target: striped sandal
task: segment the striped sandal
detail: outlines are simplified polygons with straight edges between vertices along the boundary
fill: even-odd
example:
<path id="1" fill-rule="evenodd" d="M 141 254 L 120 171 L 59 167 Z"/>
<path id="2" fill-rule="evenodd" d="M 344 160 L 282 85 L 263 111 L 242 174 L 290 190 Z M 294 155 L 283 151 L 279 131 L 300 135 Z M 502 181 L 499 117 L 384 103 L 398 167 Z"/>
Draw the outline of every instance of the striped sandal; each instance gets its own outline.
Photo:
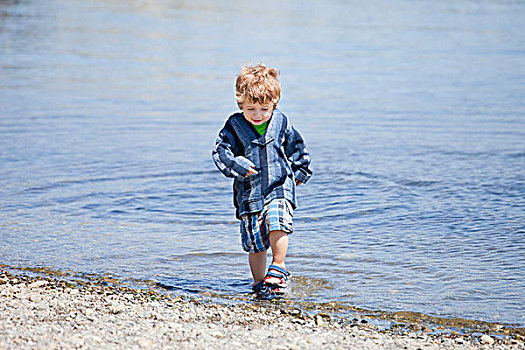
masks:
<path id="1" fill-rule="evenodd" d="M 284 292 L 288 285 L 287 281 L 290 275 L 290 273 L 284 269 L 276 265 L 270 265 L 266 276 L 263 282 L 264 282 L 263 286 L 269 288 L 273 294 L 280 295 L 284 294 Z"/>
<path id="2" fill-rule="evenodd" d="M 273 289 L 264 284 L 264 280 L 257 284 L 252 287 L 253 293 L 257 299 L 262 300 L 271 300 L 275 298 L 275 293 L 273 293 Z"/>

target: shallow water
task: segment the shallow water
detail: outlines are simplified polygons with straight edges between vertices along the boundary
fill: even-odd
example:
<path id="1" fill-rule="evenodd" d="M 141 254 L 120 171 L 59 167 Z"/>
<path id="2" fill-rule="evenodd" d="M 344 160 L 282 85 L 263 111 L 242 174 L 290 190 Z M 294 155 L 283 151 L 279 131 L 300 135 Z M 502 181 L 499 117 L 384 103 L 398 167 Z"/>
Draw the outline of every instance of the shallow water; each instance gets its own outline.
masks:
<path id="1" fill-rule="evenodd" d="M 0 263 L 21 266 L 44 266 L 81 273 L 109 274 L 122 279 L 155 280 L 184 292 L 213 290 L 232 295 L 250 290 L 250 275 L 245 254 L 241 250 L 232 201 L 231 183 L 216 170 L 210 155 L 217 132 L 235 108 L 233 82 L 241 64 L 261 61 L 281 69 L 283 92 L 280 109 L 289 116 L 305 138 L 313 156 L 314 178 L 298 190 L 299 202 L 287 265 L 295 277 L 295 293 L 290 298 L 320 302 L 333 300 L 365 308 L 422 312 L 430 314 L 525 325 L 525 184 L 525 21 L 525 3 L 514 1 L 381 1 L 267 2 L 263 5 L 231 2 L 181 1 L 171 4 L 160 1 L 0 1 Z"/>

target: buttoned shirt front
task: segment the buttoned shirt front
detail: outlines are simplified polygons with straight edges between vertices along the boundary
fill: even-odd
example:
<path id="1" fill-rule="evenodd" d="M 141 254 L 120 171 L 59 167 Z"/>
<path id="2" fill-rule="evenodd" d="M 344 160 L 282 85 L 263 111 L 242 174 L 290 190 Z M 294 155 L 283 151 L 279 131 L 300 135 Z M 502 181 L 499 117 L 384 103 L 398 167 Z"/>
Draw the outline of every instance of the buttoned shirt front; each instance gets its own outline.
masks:
<path id="1" fill-rule="evenodd" d="M 264 205 L 277 198 L 286 198 L 296 209 L 297 203 L 295 191 L 295 180 L 305 183 L 309 180 L 312 174 L 310 167 L 311 160 L 303 139 L 297 130 L 293 128 L 288 118 L 277 109 L 275 109 L 269 121 L 265 134 L 261 136 L 255 129 L 244 117 L 242 113 L 236 113 L 229 117 L 219 134 L 212 155 L 214 161 L 219 170 L 226 176 L 234 179 L 234 202 L 238 220 L 243 215 L 262 211 Z M 259 174 L 246 177 L 248 170 L 252 166 Z"/>

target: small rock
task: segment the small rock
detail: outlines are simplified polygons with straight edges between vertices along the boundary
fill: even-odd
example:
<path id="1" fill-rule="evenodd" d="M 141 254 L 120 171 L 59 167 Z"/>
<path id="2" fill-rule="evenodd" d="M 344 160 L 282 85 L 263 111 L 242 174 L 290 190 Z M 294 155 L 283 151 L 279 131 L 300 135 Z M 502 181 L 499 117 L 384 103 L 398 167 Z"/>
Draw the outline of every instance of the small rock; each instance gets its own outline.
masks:
<path id="1" fill-rule="evenodd" d="M 317 314 L 319 316 L 328 320 L 332 319 L 331 318 L 329 314 L 324 312 L 321 312 Z"/>
<path id="2" fill-rule="evenodd" d="M 109 309 L 110 313 L 114 314 L 118 314 L 125 311 L 125 307 L 119 304 L 112 304 Z"/>
<path id="3" fill-rule="evenodd" d="M 149 316 L 150 319 L 155 320 L 161 320 L 162 318 L 160 314 L 155 312 L 152 312 Z"/>
<path id="4" fill-rule="evenodd" d="M 315 322 L 318 327 L 324 326 L 325 325 L 325 321 L 324 321 L 322 316 L 318 315 L 316 315 L 315 318 Z"/>
<path id="5" fill-rule="evenodd" d="M 169 329 L 176 329 L 180 328 L 179 324 L 175 322 L 168 322 L 168 324 L 167 324 Z"/>
<path id="6" fill-rule="evenodd" d="M 83 310 L 85 315 L 88 316 L 93 316 L 95 313 L 96 312 L 92 309 L 90 308 L 86 308 Z"/>
<path id="7" fill-rule="evenodd" d="M 306 321 L 302 319 L 298 318 L 294 318 L 296 319 L 292 319 L 291 322 L 296 324 L 305 325 L 306 323 Z"/>
<path id="8" fill-rule="evenodd" d="M 69 340 L 74 346 L 78 348 L 83 346 L 84 344 L 84 340 L 82 336 L 83 335 L 78 334 L 74 334 Z"/>
<path id="9" fill-rule="evenodd" d="M 222 332 L 217 330 L 218 331 L 214 331 L 210 333 L 211 336 L 217 338 L 221 338 L 223 337 L 223 333 Z"/>
<path id="10" fill-rule="evenodd" d="M 321 337 L 313 336 L 309 336 L 306 340 L 309 344 L 316 348 L 321 348 L 323 344 L 323 339 L 319 338 Z"/>
<path id="11" fill-rule="evenodd" d="M 32 302 L 36 302 L 37 303 L 41 301 L 41 298 L 36 294 L 29 294 L 28 296 L 27 294 L 27 299 Z"/>
<path id="12" fill-rule="evenodd" d="M 38 311 L 47 311 L 49 310 L 49 306 L 48 303 L 44 302 L 40 302 L 34 306 L 34 309 Z"/>
<path id="13" fill-rule="evenodd" d="M 145 338 L 139 338 L 138 341 L 139 346 L 142 348 L 151 348 L 153 344 L 152 340 Z"/>
<path id="14" fill-rule="evenodd" d="M 49 283 L 47 281 L 43 281 L 43 280 L 41 281 L 37 281 L 30 284 L 29 285 L 28 287 L 32 289 L 40 288 L 48 285 Z"/>
<path id="15" fill-rule="evenodd" d="M 480 341 L 484 344 L 490 344 L 488 345 L 494 344 L 495 340 L 491 337 L 490 336 L 485 334 L 486 335 L 481 336 Z"/>
<path id="16" fill-rule="evenodd" d="M 91 340 L 94 342 L 98 344 L 102 343 L 102 338 L 98 337 L 100 336 L 94 335 L 92 337 L 91 335 Z"/>
<path id="17" fill-rule="evenodd" d="M 297 317 L 301 315 L 301 311 L 298 309 L 292 309 L 288 311 L 288 314 L 292 316 Z"/>
<path id="18" fill-rule="evenodd" d="M 432 329 L 427 326 L 422 326 L 421 330 L 424 334 L 429 333 L 433 332 L 432 331 Z"/>

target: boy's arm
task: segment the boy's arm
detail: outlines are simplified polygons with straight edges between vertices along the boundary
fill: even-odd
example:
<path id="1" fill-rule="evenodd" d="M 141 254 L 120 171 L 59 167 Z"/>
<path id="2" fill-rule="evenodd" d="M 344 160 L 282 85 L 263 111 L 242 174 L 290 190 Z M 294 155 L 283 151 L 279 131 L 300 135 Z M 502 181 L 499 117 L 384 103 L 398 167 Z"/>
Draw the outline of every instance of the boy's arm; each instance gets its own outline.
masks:
<path id="1" fill-rule="evenodd" d="M 295 179 L 297 184 L 306 183 L 312 175 L 312 172 L 309 167 L 311 162 L 310 156 L 303 139 L 299 132 L 289 125 L 286 131 L 287 135 L 285 150 L 287 156 L 291 163 L 292 170 L 294 173 Z"/>
<path id="2" fill-rule="evenodd" d="M 241 182 L 249 172 L 250 168 L 254 168 L 254 164 L 248 159 L 242 156 L 234 156 L 235 143 L 233 135 L 225 128 L 219 133 L 214 150 L 212 152 L 212 157 L 217 167 L 225 176 L 235 178 Z"/>

